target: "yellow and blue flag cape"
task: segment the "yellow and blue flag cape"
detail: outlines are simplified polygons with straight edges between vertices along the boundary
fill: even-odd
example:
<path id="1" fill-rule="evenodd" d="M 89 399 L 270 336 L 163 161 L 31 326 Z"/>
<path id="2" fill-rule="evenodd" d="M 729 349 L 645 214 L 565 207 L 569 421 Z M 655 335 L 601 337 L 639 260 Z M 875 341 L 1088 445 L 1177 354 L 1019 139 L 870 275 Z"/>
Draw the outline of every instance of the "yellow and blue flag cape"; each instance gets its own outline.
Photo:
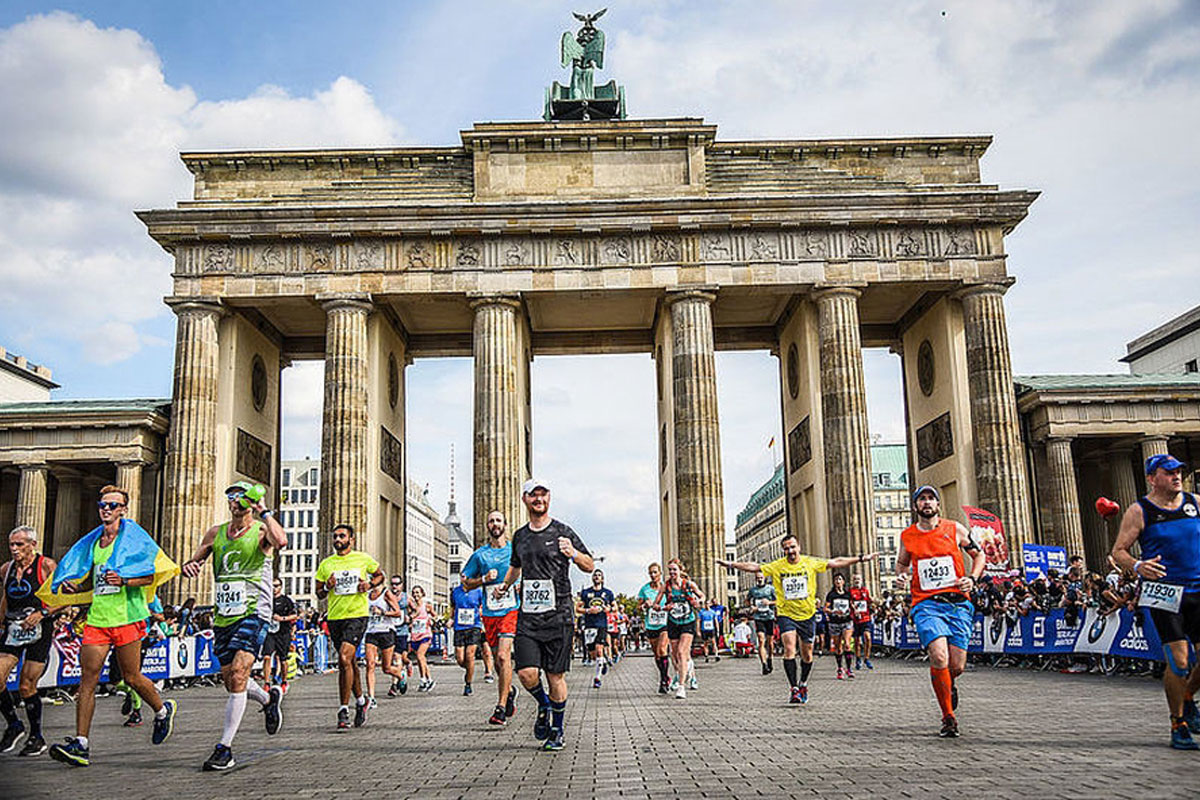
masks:
<path id="1" fill-rule="evenodd" d="M 108 568 L 123 578 L 130 579 L 153 575 L 153 581 L 143 588 L 148 603 L 153 601 L 158 587 L 180 573 L 180 569 L 157 544 L 148 532 L 132 520 L 122 519 L 120 530 L 115 540 L 114 548 L 108 562 Z M 103 526 L 98 526 L 75 543 L 59 562 L 55 570 L 45 581 L 36 594 L 48 608 L 91 604 L 93 594 L 91 590 L 74 593 L 63 592 L 63 584 L 68 581 L 76 582 L 86 578 L 93 569 L 94 547 L 103 532 Z"/>

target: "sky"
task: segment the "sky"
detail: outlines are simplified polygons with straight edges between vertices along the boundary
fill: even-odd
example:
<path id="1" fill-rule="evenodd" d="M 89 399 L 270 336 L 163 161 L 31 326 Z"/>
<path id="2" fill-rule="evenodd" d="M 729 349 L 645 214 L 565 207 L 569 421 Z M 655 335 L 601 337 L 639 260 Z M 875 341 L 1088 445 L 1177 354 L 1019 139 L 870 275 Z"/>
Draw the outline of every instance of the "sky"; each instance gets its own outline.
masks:
<path id="1" fill-rule="evenodd" d="M 1006 240 L 1009 271 L 1018 281 L 1006 298 L 1014 371 L 1019 374 L 1119 372 L 1127 341 L 1196 305 L 1200 265 L 1193 240 L 1200 204 L 1200 4 L 1183 0 L 1057 2 L 1053 0 L 820 2 L 642 0 L 610 5 L 601 22 L 609 47 L 599 80 L 623 83 L 631 117 L 704 117 L 723 139 L 979 134 L 996 137 L 982 162 L 984 182 L 1042 192 L 1027 218 Z M 190 195 L 190 181 L 177 152 L 192 149 L 451 144 L 476 121 L 538 118 L 546 84 L 568 78 L 557 62 L 557 40 L 582 8 L 551 0 L 452 2 L 75 2 L 53 4 L 0 1 L 0 344 L 54 370 L 58 397 L 169 397 L 175 320 L 161 299 L 170 293 L 170 259 L 148 238 L 133 211 L 168 207 Z M 658 549 L 652 364 L 648 356 L 537 358 L 534 365 L 534 470 L 555 486 L 553 514 L 571 523 L 604 559 L 611 587 L 632 592 Z M 460 510 L 470 525 L 471 372 L 468 359 L 420 360 L 408 368 L 408 468 L 442 509 L 450 491 L 449 448 L 456 450 L 455 488 Z M 778 363 L 767 353 L 720 353 L 717 364 L 727 525 L 775 464 L 766 442 L 779 435 Z M 317 456 L 322 382 L 319 363 L 286 369 L 283 457 Z M 867 351 L 865 360 L 872 433 L 886 442 L 903 438 L 898 361 L 884 351 Z"/>

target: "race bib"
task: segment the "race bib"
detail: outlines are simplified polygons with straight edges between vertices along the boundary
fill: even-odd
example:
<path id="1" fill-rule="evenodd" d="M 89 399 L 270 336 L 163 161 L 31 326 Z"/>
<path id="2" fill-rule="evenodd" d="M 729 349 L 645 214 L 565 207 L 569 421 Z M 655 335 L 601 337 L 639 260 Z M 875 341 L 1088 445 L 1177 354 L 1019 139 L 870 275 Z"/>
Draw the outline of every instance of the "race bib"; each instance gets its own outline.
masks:
<path id="1" fill-rule="evenodd" d="M 36 625 L 29 629 L 24 629 L 20 621 L 11 621 L 8 626 L 6 641 L 6 646 L 13 647 L 23 647 L 35 642 L 40 638 L 41 632 L 41 625 Z"/>
<path id="2" fill-rule="evenodd" d="M 584 636 L 585 644 L 590 645 L 594 644 L 597 638 L 599 632 L 598 629 L 592 628 L 584 628 Z"/>
<path id="3" fill-rule="evenodd" d="M 411 638 L 416 639 L 420 639 L 426 636 L 429 632 L 429 621 L 426 619 L 413 619 L 411 625 Z"/>
<path id="4" fill-rule="evenodd" d="M 475 610 L 467 608 L 460 608 L 456 610 L 456 621 L 458 626 L 463 627 L 473 627 L 475 624 Z"/>
<path id="5" fill-rule="evenodd" d="M 94 578 L 93 596 L 101 596 L 112 595 L 118 593 L 122 587 L 116 584 L 110 584 L 105 581 L 104 577 L 108 570 L 106 564 L 96 568 L 94 574 L 99 577 Z"/>
<path id="6" fill-rule="evenodd" d="M 867 601 L 863 600 L 856 600 L 853 604 L 853 611 L 860 614 L 865 613 L 868 611 L 868 605 Z"/>
<path id="7" fill-rule="evenodd" d="M 757 598 L 755 601 L 755 605 L 757 609 L 765 611 L 769 608 L 769 600 L 766 598 Z"/>
<path id="8" fill-rule="evenodd" d="M 667 613 L 666 609 L 656 607 L 648 608 L 646 620 L 647 627 L 660 628 L 666 625 L 667 621 Z"/>
<path id="9" fill-rule="evenodd" d="M 277 633 L 280 629 L 281 625 L 280 621 L 276 620 L 272 620 L 268 626 L 268 631 L 271 633 Z"/>
<path id="10" fill-rule="evenodd" d="M 1156 608 L 1167 612 L 1178 613 L 1181 607 L 1184 591 L 1184 586 L 1150 581 L 1142 581 L 1141 591 L 1138 603 L 1139 607 Z"/>
<path id="11" fill-rule="evenodd" d="M 671 603 L 670 610 L 670 616 L 675 619 L 681 619 L 685 618 L 689 615 L 691 608 L 687 602 L 680 601 Z"/>
<path id="12" fill-rule="evenodd" d="M 702 630 L 706 631 L 710 631 L 714 629 L 714 621 L 710 620 L 701 620 L 701 626 Z"/>
<path id="13" fill-rule="evenodd" d="M 543 613 L 553 610 L 556 605 L 555 591 L 553 581 L 546 579 L 524 579 L 523 584 L 522 604 L 524 612 L 534 614 Z"/>
<path id="14" fill-rule="evenodd" d="M 214 605 L 218 615 L 226 617 L 240 616 L 247 612 L 247 599 L 246 582 L 241 580 L 216 583 L 214 589 Z"/>
<path id="15" fill-rule="evenodd" d="M 806 599 L 809 595 L 808 578 L 808 574 L 799 574 L 797 575 L 786 575 L 782 577 L 782 586 L 785 599 L 790 600 L 799 600 Z"/>
<path id="16" fill-rule="evenodd" d="M 952 556 L 947 555 L 920 559 L 917 563 L 920 589 L 927 591 L 942 589 L 955 585 L 958 579 L 955 570 Z"/>
<path id="17" fill-rule="evenodd" d="M 358 589 L 358 585 L 361 579 L 360 574 L 358 570 L 339 570 L 332 573 L 335 582 L 333 593 L 337 595 L 351 595 L 359 593 Z"/>
<path id="18" fill-rule="evenodd" d="M 513 586 L 508 587 L 508 591 L 501 595 L 499 600 L 491 596 L 493 587 L 489 586 L 483 594 L 483 603 L 487 608 L 488 611 L 508 611 L 509 609 L 517 607 L 517 587 Z"/>
<path id="19" fill-rule="evenodd" d="M 836 598 L 832 604 L 832 608 L 835 613 L 844 614 L 849 611 L 849 601 L 843 598 Z"/>

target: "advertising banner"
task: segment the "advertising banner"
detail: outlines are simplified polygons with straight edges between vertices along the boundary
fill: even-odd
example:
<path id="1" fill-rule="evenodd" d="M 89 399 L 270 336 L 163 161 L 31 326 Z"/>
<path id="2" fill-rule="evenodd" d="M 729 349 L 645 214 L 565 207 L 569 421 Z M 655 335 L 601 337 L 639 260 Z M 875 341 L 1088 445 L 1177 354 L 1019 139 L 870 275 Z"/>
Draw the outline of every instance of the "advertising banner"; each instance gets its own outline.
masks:
<path id="1" fill-rule="evenodd" d="M 985 574 L 994 576 L 1007 575 L 1010 569 L 1010 557 L 1008 545 L 1001 520 L 994 514 L 983 509 L 969 506 L 962 506 L 972 538 L 980 547 L 986 559 Z"/>
<path id="2" fill-rule="evenodd" d="M 1067 567 L 1067 553 L 1064 547 L 1032 544 L 1024 544 L 1022 548 L 1025 575 L 1026 581 L 1033 581 L 1040 577 L 1045 577 L 1050 569 L 1054 569 L 1060 574 L 1065 574 Z"/>

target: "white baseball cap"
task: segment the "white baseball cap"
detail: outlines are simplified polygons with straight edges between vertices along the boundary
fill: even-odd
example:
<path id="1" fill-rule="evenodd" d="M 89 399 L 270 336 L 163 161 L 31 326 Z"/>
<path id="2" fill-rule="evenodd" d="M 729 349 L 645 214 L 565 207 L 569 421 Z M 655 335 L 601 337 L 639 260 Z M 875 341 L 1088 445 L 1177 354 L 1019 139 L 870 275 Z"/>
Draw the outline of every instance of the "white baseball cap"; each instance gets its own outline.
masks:
<path id="1" fill-rule="evenodd" d="M 528 495 L 537 489 L 541 488 L 549 492 L 550 488 L 547 482 L 532 478 L 524 483 L 522 487 L 522 495 Z"/>

